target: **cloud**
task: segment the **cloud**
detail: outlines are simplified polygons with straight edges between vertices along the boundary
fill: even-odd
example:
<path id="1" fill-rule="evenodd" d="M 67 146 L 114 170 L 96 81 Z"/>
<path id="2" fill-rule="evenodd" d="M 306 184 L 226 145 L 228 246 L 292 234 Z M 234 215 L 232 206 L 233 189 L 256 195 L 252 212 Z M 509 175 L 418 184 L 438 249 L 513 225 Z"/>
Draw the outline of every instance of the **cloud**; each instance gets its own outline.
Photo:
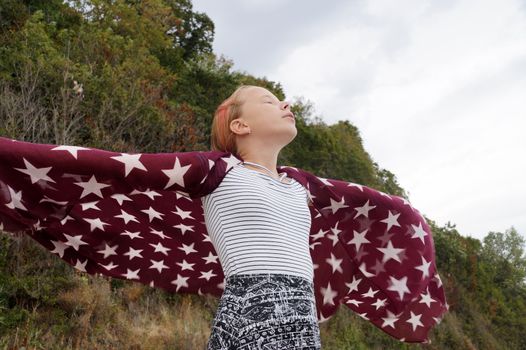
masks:
<path id="1" fill-rule="evenodd" d="M 256 75 L 264 75 L 280 63 L 292 48 L 307 42 L 324 30 L 330 29 L 333 23 L 340 23 L 345 20 L 341 9 L 347 6 L 346 1 L 339 1 L 329 4 L 317 1 L 291 1 L 235 0 L 225 1 L 199 0 L 193 2 L 194 11 L 205 12 L 214 21 L 216 28 L 216 34 L 214 42 L 214 51 L 234 59 L 234 68 L 243 70 Z"/>
<path id="2" fill-rule="evenodd" d="M 312 101 L 324 120 L 329 124 L 347 118 L 360 129 L 365 147 L 379 165 L 394 172 L 403 187 L 409 191 L 413 205 L 440 224 L 451 220 L 463 234 L 481 238 L 489 231 L 503 231 L 513 225 L 526 236 L 526 187 L 522 178 L 526 170 L 526 139 L 523 132 L 526 128 L 524 93 L 526 89 L 526 15 L 524 1 L 460 1 L 374 0 L 330 3 L 306 2 L 304 10 L 292 2 L 248 2 L 237 17 L 223 9 L 207 12 L 217 24 L 217 50 L 234 59 L 237 66 L 253 74 L 267 77 L 283 84 L 287 96 L 303 96 Z M 280 25 L 285 17 L 293 18 L 294 26 L 285 31 Z"/>

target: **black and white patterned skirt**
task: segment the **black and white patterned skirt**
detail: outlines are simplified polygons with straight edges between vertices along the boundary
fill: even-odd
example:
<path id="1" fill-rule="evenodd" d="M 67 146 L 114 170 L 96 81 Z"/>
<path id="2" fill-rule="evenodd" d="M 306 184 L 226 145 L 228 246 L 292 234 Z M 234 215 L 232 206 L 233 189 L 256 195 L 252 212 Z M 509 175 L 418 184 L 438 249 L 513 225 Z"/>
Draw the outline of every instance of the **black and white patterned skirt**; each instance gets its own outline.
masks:
<path id="1" fill-rule="evenodd" d="M 237 349 L 241 350 L 264 349 L 321 349 L 320 331 L 317 319 L 313 282 L 299 276 L 279 273 L 263 273 L 259 274 L 238 274 L 228 276 L 225 280 L 225 289 L 219 303 L 215 317 L 213 321 L 211 334 L 207 344 L 207 350 Z"/>

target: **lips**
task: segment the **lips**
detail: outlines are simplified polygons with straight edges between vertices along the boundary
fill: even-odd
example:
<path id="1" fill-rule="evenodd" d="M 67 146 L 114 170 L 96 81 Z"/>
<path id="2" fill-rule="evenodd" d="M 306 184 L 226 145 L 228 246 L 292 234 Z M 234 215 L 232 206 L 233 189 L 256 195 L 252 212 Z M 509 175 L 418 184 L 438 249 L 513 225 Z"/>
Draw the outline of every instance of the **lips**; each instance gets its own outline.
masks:
<path id="1" fill-rule="evenodd" d="M 293 113 L 291 112 L 287 113 L 287 114 L 283 116 L 283 118 L 290 117 L 294 120 L 295 120 L 295 117 Z"/>

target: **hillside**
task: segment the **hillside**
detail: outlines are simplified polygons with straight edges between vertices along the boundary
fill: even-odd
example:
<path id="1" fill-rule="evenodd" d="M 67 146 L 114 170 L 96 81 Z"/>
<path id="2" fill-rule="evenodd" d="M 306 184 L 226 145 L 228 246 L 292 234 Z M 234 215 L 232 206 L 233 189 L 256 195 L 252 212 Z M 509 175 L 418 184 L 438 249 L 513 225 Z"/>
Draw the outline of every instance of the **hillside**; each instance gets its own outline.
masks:
<path id="1" fill-rule="evenodd" d="M 287 95 L 279 83 L 232 70 L 232 62 L 213 53 L 214 24 L 207 15 L 193 11 L 191 2 L 183 0 L 110 1 L 100 0 L 63 3 L 59 0 L 39 1 L 4 0 L 0 10 L 0 135 L 26 141 L 84 146 L 123 152 L 168 152 L 210 149 L 210 127 L 214 110 L 240 83 L 264 86 L 282 100 Z M 207 341 L 218 300 L 209 296 L 171 294 L 132 282 L 92 276 L 77 271 L 27 237 L 19 237 L 3 232 L 0 236 L 0 347 L 37 349 L 202 349 Z M 438 269 L 446 290 L 450 311 L 432 333 L 432 344 L 426 346 L 403 344 L 391 338 L 342 305 L 334 317 L 321 325 L 323 349 L 526 349 L 526 271 L 525 240 L 512 226 L 505 232 L 488 232 L 482 241 L 461 235 L 452 223 L 440 227 L 430 218 L 426 217 L 433 231 Z M 347 120 L 329 126 L 314 114 L 312 103 L 302 98 L 292 102 L 298 131 L 296 139 L 281 152 L 278 164 L 296 166 L 321 176 L 355 182 L 410 199 L 398 183 L 395 174 L 377 164 L 364 148 L 359 130 Z"/>

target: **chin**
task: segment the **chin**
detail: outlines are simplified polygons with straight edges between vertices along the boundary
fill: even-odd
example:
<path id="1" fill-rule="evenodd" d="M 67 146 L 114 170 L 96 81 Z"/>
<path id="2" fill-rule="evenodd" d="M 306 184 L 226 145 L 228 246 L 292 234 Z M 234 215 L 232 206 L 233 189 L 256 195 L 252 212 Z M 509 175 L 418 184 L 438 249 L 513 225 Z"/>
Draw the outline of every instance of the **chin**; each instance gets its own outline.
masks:
<path id="1" fill-rule="evenodd" d="M 288 136 L 289 136 L 290 140 L 288 141 L 289 143 L 293 141 L 297 134 L 298 133 L 296 128 L 292 128 L 294 129 L 291 129 L 291 131 Z"/>

